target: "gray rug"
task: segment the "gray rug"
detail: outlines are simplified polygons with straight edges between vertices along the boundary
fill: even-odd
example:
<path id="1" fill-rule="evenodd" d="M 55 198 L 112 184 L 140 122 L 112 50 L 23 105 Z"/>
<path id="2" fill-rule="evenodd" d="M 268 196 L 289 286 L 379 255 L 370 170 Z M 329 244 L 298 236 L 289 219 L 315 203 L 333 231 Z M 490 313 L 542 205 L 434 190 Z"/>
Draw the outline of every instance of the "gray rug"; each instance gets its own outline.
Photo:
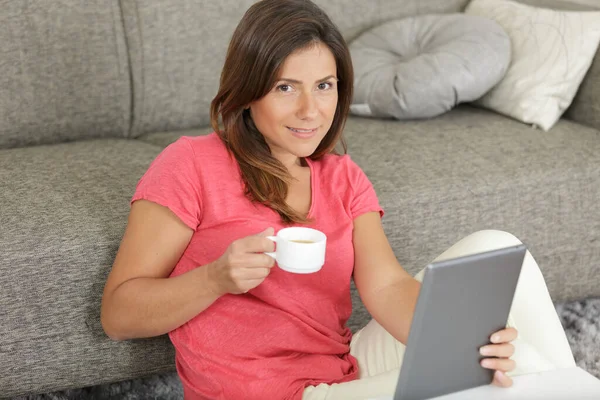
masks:
<path id="1" fill-rule="evenodd" d="M 123 382 L 80 389 L 71 390 L 41 395 L 16 397 L 12 400 L 67 400 L 82 399 L 105 400 L 179 400 L 184 398 L 180 382 L 176 373 L 167 373 Z M 583 301 L 558 304 L 556 308 L 567 334 L 576 361 L 578 365 L 600 379 L 600 299 L 591 299 Z M 355 304 L 354 313 L 349 323 L 349 327 L 354 331 L 362 326 L 369 317 L 361 304 Z"/>

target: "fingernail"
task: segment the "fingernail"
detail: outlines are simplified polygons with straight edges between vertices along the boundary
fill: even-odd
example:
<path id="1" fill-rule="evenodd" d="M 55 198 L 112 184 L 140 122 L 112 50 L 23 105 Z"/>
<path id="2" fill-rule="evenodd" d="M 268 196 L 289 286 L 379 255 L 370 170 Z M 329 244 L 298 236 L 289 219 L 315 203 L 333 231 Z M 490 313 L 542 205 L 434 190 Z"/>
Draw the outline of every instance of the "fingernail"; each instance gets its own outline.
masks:
<path id="1" fill-rule="evenodd" d="M 481 361 L 481 363 L 482 367 L 487 368 L 491 368 L 492 366 L 492 361 L 487 359 L 485 359 Z"/>
<path id="2" fill-rule="evenodd" d="M 495 343 L 499 342 L 500 340 L 500 336 L 498 335 L 494 335 L 491 337 L 491 341 Z"/>
<path id="3" fill-rule="evenodd" d="M 492 349 L 486 346 L 480 348 L 480 354 L 483 355 L 490 355 L 492 351 L 491 351 Z"/>

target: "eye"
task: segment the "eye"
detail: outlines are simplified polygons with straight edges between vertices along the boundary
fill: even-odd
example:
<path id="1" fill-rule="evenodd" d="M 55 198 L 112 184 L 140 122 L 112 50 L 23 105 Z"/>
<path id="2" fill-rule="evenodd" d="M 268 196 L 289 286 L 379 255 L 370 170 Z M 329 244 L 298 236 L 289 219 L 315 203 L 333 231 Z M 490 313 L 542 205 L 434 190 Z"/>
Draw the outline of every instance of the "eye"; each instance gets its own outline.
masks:
<path id="1" fill-rule="evenodd" d="M 332 88 L 333 86 L 334 85 L 330 82 L 323 82 L 319 84 L 318 87 L 319 90 L 327 90 Z"/>
<path id="2" fill-rule="evenodd" d="M 276 91 L 280 92 L 287 93 L 292 91 L 292 89 L 291 85 L 285 84 L 281 84 L 283 85 L 279 85 L 276 87 Z"/>

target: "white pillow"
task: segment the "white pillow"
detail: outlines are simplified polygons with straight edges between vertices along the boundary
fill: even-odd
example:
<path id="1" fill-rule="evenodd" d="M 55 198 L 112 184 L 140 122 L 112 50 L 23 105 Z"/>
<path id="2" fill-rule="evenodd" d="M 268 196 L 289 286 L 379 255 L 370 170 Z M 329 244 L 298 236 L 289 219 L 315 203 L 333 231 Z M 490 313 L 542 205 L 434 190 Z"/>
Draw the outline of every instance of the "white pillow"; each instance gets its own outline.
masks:
<path id="1" fill-rule="evenodd" d="M 586 73 L 590 67 L 600 42 L 600 12 L 585 12 L 559 11 L 529 6 L 506 0 L 472 0 L 464 13 L 490 18 L 497 22 L 507 33 L 511 39 L 512 53 L 510 66 L 504 77 L 495 87 L 474 103 L 523 122 L 535 125 L 547 131 L 555 124 L 571 103 Z"/>

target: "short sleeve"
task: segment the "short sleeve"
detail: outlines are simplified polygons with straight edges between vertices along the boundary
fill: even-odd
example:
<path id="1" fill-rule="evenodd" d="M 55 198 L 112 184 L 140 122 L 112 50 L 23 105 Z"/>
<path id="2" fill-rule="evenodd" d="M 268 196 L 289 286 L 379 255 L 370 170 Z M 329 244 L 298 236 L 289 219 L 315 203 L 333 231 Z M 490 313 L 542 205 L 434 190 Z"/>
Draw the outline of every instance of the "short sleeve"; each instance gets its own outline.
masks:
<path id="1" fill-rule="evenodd" d="M 350 211 L 353 219 L 367 212 L 378 212 L 383 218 L 384 212 L 380 205 L 379 201 L 374 188 L 367 176 L 364 172 L 355 162 L 351 160 L 349 156 L 346 156 L 347 161 L 348 175 L 351 188 Z"/>
<path id="2" fill-rule="evenodd" d="M 158 204 L 168 208 L 182 220 L 191 229 L 196 230 L 201 220 L 201 191 L 199 173 L 196 167 L 195 156 L 192 146 L 186 138 L 180 138 L 166 148 L 155 158 L 139 181 L 132 199 L 131 204 L 137 200 L 144 199 Z"/>

